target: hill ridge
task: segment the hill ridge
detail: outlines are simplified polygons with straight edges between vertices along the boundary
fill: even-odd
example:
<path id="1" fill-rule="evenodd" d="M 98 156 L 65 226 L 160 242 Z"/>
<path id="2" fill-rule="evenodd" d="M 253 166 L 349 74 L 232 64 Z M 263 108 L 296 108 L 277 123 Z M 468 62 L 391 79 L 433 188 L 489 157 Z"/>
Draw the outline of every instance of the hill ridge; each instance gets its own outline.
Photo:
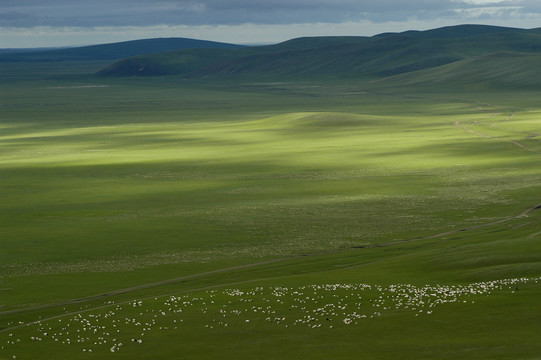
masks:
<path id="1" fill-rule="evenodd" d="M 0 55 L 0 61 L 8 62 L 27 61 L 69 61 L 92 60 L 117 60 L 130 57 L 148 54 L 160 53 L 174 50 L 206 48 L 225 48 L 230 49 L 241 48 L 245 46 L 235 44 L 179 37 L 168 37 L 166 38 L 151 38 L 101 44 L 49 50 L 11 52 Z"/>

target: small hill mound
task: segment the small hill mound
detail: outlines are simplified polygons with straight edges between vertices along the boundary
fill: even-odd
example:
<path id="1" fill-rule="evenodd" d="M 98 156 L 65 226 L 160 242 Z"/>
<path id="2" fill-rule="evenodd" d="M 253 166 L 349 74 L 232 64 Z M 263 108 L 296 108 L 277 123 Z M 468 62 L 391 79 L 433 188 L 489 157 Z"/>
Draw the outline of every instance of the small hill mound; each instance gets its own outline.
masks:
<path id="1" fill-rule="evenodd" d="M 372 115 L 366 115 L 336 112 L 293 112 L 253 121 L 253 124 L 257 124 L 258 129 L 281 131 L 285 129 L 300 131 L 304 133 L 311 132 L 320 132 L 327 133 L 331 131 L 337 132 L 346 131 L 351 131 L 351 129 L 361 127 L 365 128 L 372 127 L 378 127 L 382 125 L 382 119 Z"/>

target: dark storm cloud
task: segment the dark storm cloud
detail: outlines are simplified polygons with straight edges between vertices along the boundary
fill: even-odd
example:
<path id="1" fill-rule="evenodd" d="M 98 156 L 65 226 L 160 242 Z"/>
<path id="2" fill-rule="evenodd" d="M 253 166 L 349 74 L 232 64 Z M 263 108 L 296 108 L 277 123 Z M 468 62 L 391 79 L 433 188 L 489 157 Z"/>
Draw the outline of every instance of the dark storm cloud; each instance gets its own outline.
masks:
<path id="1" fill-rule="evenodd" d="M 387 21 L 401 21 L 413 18 L 426 19 L 450 16 L 456 13 L 454 9 L 464 9 L 481 6 L 467 0 L 298 0 L 263 0 L 259 1 L 247 0 L 89 0 L 0 0 L 0 26 L 30 27 L 35 26 L 80 26 L 84 27 L 107 26 L 124 26 L 128 25 L 143 26 L 164 24 L 173 25 L 207 25 L 252 23 L 263 24 L 310 23 L 323 22 L 337 23 L 347 21 L 367 20 L 380 22 Z M 524 12 L 541 12 L 539 0 L 510 0 L 482 6 L 522 6 Z"/>
<path id="2" fill-rule="evenodd" d="M 6 12 L 0 12 L 0 26 L 17 26 L 20 24 L 30 24 L 36 22 L 36 18 L 29 13 L 25 13 L 13 11 Z"/>

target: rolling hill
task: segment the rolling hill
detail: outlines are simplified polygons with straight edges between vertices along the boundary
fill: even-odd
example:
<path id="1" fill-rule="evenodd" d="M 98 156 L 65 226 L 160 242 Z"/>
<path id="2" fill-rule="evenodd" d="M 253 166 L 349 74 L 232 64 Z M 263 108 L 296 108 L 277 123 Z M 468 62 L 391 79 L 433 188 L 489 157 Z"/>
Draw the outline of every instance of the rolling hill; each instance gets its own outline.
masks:
<path id="1" fill-rule="evenodd" d="M 39 62 L 48 61 L 69 61 L 92 60 L 114 60 L 146 54 L 160 53 L 169 51 L 183 49 L 220 48 L 235 49 L 243 46 L 232 44 L 201 40 L 182 38 L 154 38 L 113 43 L 80 47 L 51 50 L 24 51 L 18 52 L 11 51 L 0 55 L 0 62 L 10 62 L 33 61 Z"/>
<path id="2" fill-rule="evenodd" d="M 406 86 L 466 86 L 471 89 L 476 86 L 482 88 L 490 87 L 507 89 L 520 88 L 538 88 L 541 77 L 541 69 L 539 65 L 541 61 L 541 53 L 498 52 L 476 57 L 469 58 L 442 66 L 411 73 L 402 74 L 383 79 L 378 82 Z"/>
<path id="3" fill-rule="evenodd" d="M 234 49 L 202 49 L 180 50 L 171 52 L 133 57 L 116 62 L 99 72 L 99 76 L 136 76 L 177 75 L 187 78 L 265 78 L 269 79 L 298 78 L 356 78 L 374 80 L 430 69 L 436 69 L 463 61 L 461 67 L 476 66 L 477 62 L 465 60 L 486 56 L 485 60 L 489 60 L 491 54 L 507 54 L 498 58 L 498 68 L 504 68 L 507 64 L 512 67 L 514 54 L 522 60 L 524 54 L 534 54 L 541 53 L 541 34 L 538 29 L 529 30 L 479 25 L 461 25 L 425 31 L 409 31 L 401 33 L 387 33 L 369 37 L 311 37 L 294 39 L 275 45 Z M 443 69 L 449 78 L 452 66 Z M 433 72 L 425 78 L 438 75 Z M 526 62 L 535 67 L 535 62 Z"/>

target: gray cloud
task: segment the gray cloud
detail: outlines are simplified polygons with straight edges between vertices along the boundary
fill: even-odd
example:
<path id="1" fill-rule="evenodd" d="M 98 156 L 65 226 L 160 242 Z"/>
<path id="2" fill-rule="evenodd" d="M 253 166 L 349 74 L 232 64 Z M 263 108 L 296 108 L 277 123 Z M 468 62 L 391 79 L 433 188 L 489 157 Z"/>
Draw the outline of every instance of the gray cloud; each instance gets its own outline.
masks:
<path id="1" fill-rule="evenodd" d="M 396 21 L 404 21 L 410 19 L 431 19 L 441 17 L 448 18 L 457 15 L 456 9 L 518 6 L 523 13 L 541 13 L 541 6 L 538 0 L 512 0 L 480 5 L 470 0 L 295 0 L 152 0 L 99 0 L 85 1 L 63 0 L 0 0 L 0 27 L 67 26 L 93 27 L 100 26 L 146 26 L 163 24 L 168 25 L 230 25 L 247 23 L 268 24 L 310 23 L 322 22 L 337 23 L 348 21 L 370 20 L 375 22 Z"/>
<path id="2" fill-rule="evenodd" d="M 510 1 L 510 5 L 513 6 L 520 6 L 522 12 L 530 14 L 541 14 L 541 2 L 537 0 L 524 0 L 520 1 Z"/>
<path id="3" fill-rule="evenodd" d="M 36 17 L 28 13 L 19 12 L 15 11 L 8 11 L 6 12 L 0 12 L 0 23 L 3 26 L 17 26 L 20 24 L 31 24 L 36 22 Z"/>

